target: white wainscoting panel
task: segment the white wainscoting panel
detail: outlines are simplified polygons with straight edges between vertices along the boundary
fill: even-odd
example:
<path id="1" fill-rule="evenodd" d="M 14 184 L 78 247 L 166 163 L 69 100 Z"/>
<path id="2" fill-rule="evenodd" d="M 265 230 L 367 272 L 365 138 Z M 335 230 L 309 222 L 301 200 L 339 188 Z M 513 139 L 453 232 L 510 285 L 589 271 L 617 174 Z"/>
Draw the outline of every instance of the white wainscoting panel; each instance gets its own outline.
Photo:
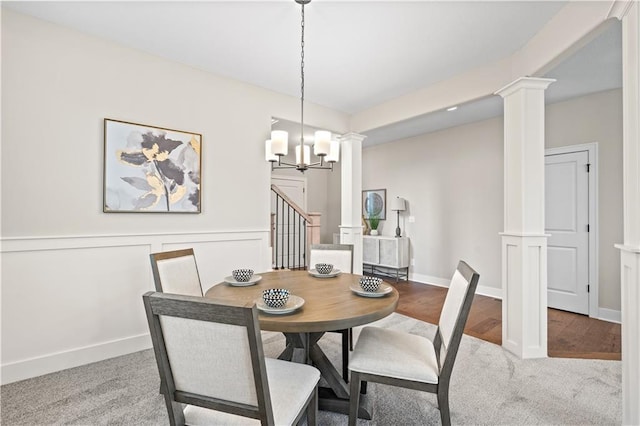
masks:
<path id="1" fill-rule="evenodd" d="M 150 342 L 141 296 L 154 288 L 149 259 L 149 253 L 189 247 L 194 248 L 204 291 L 219 282 L 236 267 L 250 267 L 258 272 L 270 269 L 268 230 L 254 231 L 108 236 L 33 238 L 2 239 L 2 351 L 1 380 L 4 384 L 149 348 Z"/>

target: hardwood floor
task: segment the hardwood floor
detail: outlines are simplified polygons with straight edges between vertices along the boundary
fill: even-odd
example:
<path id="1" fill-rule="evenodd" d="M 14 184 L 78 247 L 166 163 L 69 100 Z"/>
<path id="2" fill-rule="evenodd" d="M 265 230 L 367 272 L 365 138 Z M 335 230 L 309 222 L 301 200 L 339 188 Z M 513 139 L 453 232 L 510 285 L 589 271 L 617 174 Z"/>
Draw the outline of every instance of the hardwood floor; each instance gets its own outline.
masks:
<path id="1" fill-rule="evenodd" d="M 548 308 L 548 353 L 550 357 L 597 359 L 621 360 L 621 325 L 590 318 L 586 316 Z M 447 289 L 414 282 L 405 282 L 393 283 L 393 280 L 389 280 L 401 294 L 396 312 L 434 324 L 438 322 Z M 465 330 L 466 334 L 500 345 L 502 337 L 502 305 L 500 300 L 480 295 L 475 295 Z"/>

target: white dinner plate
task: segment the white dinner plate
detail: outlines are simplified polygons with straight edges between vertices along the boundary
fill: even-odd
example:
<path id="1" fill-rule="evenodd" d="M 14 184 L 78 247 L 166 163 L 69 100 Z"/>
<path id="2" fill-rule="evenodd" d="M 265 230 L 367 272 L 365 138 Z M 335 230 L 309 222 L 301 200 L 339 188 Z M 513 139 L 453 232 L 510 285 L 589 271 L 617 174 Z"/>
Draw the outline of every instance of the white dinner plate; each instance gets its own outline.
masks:
<path id="1" fill-rule="evenodd" d="M 365 297 L 382 297 L 384 296 L 392 291 L 392 286 L 383 282 L 382 282 L 379 287 L 377 291 L 373 292 L 370 292 L 363 290 L 359 283 L 353 283 L 349 286 L 351 290 L 358 295 Z"/>
<path id="2" fill-rule="evenodd" d="M 339 269 L 335 268 L 328 274 L 323 274 L 319 273 L 316 269 L 311 269 L 308 271 L 310 275 L 320 278 L 329 278 L 338 276 L 341 272 Z"/>
<path id="3" fill-rule="evenodd" d="M 259 275 L 253 275 L 248 281 L 244 282 L 237 281 L 232 277 L 234 276 L 229 276 L 224 278 L 224 281 L 232 286 L 250 286 L 254 285 L 261 280 L 262 277 Z"/>
<path id="4" fill-rule="evenodd" d="M 278 308 L 274 308 L 267 306 L 262 298 L 256 300 L 257 309 L 263 312 L 271 314 L 287 314 L 295 311 L 304 305 L 305 302 L 303 298 L 294 295 L 290 295 L 288 300 L 284 307 Z"/>

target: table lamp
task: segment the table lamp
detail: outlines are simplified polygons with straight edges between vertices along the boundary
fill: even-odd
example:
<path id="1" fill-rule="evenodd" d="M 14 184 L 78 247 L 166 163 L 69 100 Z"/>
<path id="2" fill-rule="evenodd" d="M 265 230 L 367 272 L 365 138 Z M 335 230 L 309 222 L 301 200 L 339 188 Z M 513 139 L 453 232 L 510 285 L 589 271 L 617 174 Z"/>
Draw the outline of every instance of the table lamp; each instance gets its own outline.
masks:
<path id="1" fill-rule="evenodd" d="M 391 205 L 390 209 L 397 212 L 397 222 L 396 233 L 395 237 L 401 237 L 401 230 L 399 226 L 399 217 L 400 211 L 405 211 L 406 209 L 406 203 L 405 199 L 398 197 L 394 198 L 396 199 L 392 199 Z"/>

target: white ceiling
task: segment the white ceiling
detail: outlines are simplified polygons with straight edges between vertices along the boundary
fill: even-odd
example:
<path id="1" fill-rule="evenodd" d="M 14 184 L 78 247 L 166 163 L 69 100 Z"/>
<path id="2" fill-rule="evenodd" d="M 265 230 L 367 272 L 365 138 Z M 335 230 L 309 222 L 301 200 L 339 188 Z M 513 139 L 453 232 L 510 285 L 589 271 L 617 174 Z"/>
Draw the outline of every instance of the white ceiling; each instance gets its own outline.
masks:
<path id="1" fill-rule="evenodd" d="M 348 113 L 355 113 L 432 84 L 462 72 L 509 56 L 518 50 L 567 3 L 557 1 L 363 1 L 315 0 L 305 7 L 305 100 Z M 5 7 L 215 73 L 293 96 L 300 96 L 300 6 L 292 0 L 262 1 L 236 1 L 55 2 L 1 2 Z M 438 113 L 368 132 L 368 144 L 379 143 L 483 118 L 488 114 L 500 114 L 500 101 L 492 98 L 460 107 L 456 113 Z M 610 68 L 585 66 L 584 58 L 566 62 L 547 75 L 554 77 L 574 76 L 573 86 L 552 85 L 549 93 L 556 89 L 558 98 L 573 96 L 577 92 L 605 90 L 597 87 L 616 85 Z M 619 28 L 603 39 L 602 44 L 608 48 L 620 39 Z M 603 56 L 597 45 L 588 54 L 587 61 L 600 61 Z M 603 72 L 583 77 L 575 70 L 590 69 Z M 606 58 L 611 63 L 619 60 L 619 56 Z"/>

